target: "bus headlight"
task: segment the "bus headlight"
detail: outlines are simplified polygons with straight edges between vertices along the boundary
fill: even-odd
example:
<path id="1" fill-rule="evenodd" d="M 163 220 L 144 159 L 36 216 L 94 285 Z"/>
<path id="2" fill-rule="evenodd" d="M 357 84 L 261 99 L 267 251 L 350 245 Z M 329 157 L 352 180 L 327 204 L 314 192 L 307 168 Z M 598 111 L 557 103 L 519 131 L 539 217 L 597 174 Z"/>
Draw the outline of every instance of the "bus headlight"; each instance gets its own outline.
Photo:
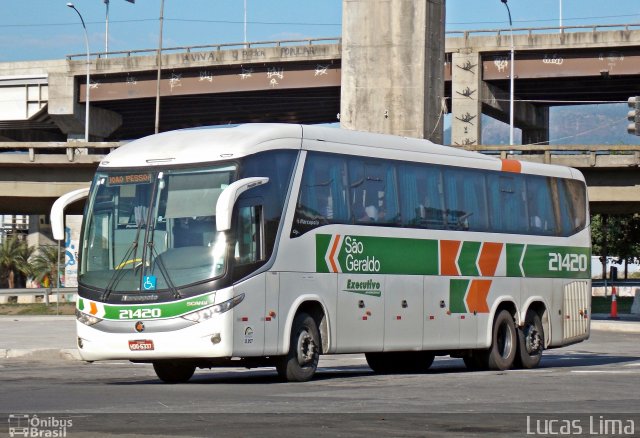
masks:
<path id="1" fill-rule="evenodd" d="M 78 321 L 88 326 L 91 326 L 98 323 L 98 322 L 102 321 L 102 319 L 89 314 L 84 313 L 77 309 L 75 311 L 75 315 Z"/>
<path id="2" fill-rule="evenodd" d="M 207 307 L 181 316 L 182 318 L 197 323 L 206 320 L 210 319 L 216 315 L 224 313 L 236 306 L 243 301 L 245 294 L 240 294 L 222 303 Z"/>

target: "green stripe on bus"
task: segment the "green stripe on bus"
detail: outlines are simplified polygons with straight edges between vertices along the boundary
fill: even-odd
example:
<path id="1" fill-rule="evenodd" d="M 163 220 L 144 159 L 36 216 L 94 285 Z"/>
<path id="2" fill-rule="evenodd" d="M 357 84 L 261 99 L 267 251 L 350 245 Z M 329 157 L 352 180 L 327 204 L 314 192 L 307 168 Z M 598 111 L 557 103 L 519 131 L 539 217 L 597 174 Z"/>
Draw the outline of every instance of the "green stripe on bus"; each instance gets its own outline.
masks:
<path id="1" fill-rule="evenodd" d="M 450 309 L 451 313 L 467 313 L 467 310 L 465 302 L 465 297 L 469 284 L 470 280 L 467 279 L 463 280 L 453 280 L 453 278 L 450 282 Z"/>
<path id="2" fill-rule="evenodd" d="M 522 277 L 522 272 L 520 266 L 520 262 L 525 245 L 521 244 L 507 244 L 506 247 L 507 269 L 506 273 L 508 277 Z"/>
<path id="3" fill-rule="evenodd" d="M 317 234 L 315 238 L 316 242 L 316 271 L 322 273 L 341 272 L 346 273 L 416 275 L 439 275 L 439 240 L 342 235 Z M 506 244 L 506 277 L 563 278 L 590 279 L 590 247 L 568 247 L 544 245 L 516 244 Z M 480 277 L 477 262 L 483 242 L 463 241 L 457 262 L 461 276 Z M 498 272 L 503 272 L 498 266 Z"/>
<path id="4" fill-rule="evenodd" d="M 105 312 L 103 318 L 111 320 L 128 320 L 149 319 L 168 318 L 180 316 L 214 304 L 215 293 L 210 293 L 174 302 L 154 304 L 128 305 L 113 305 L 105 304 L 104 307 Z"/>
<path id="5" fill-rule="evenodd" d="M 537 245 L 527 245 L 507 244 L 507 276 L 514 277 L 549 278 L 564 278 L 587 279 L 591 277 L 590 266 L 590 247 L 568 247 Z M 524 250 L 524 258 L 522 256 Z"/>
<path id="6" fill-rule="evenodd" d="M 460 270 L 460 274 L 464 276 L 479 276 L 477 265 L 477 261 L 481 246 L 481 242 L 464 241 L 458 259 L 458 265 Z"/>
<path id="7" fill-rule="evenodd" d="M 343 273 L 370 273 L 416 275 L 436 275 L 438 271 L 438 241 L 432 240 L 397 238 L 383 238 L 379 237 L 346 235 L 341 236 L 339 246 L 336 250 L 333 261 Z M 316 235 L 316 268 L 318 272 L 334 272 L 326 260 L 332 256 L 332 235 Z"/>
<path id="8" fill-rule="evenodd" d="M 317 234 L 316 237 L 316 272 L 325 273 L 332 272 L 325 259 L 325 255 L 327 255 L 332 236 L 331 235 Z"/>

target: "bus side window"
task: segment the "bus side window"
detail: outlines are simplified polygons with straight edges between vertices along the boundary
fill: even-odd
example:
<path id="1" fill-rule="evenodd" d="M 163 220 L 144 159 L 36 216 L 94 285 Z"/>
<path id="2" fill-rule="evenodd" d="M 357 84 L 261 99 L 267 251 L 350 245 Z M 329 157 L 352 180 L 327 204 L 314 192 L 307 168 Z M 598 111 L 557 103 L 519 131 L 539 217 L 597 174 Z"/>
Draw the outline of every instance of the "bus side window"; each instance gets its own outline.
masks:
<path id="1" fill-rule="evenodd" d="M 529 218 L 529 230 L 531 234 L 546 235 L 557 235 L 557 229 L 553 206 L 554 205 L 552 197 L 552 179 L 547 177 L 529 175 L 527 178 L 527 202 Z"/>
<path id="2" fill-rule="evenodd" d="M 520 175 L 515 176 L 491 173 L 487 178 L 490 210 L 491 228 L 492 232 L 507 233 L 519 233 L 526 234 L 529 228 L 525 205 L 524 178 Z"/>
<path id="3" fill-rule="evenodd" d="M 586 198 L 584 184 L 577 180 L 559 179 L 558 186 L 561 222 L 562 228 L 562 235 L 567 236 L 571 235 L 585 228 L 586 224 L 586 206 L 584 201 Z"/>

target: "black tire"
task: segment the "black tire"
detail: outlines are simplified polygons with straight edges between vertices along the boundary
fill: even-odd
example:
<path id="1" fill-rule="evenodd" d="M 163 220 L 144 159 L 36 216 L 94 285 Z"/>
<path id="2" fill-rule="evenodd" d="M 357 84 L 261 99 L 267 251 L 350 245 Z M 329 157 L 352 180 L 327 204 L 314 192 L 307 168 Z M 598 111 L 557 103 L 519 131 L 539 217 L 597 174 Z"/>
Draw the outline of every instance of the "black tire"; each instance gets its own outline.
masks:
<path id="1" fill-rule="evenodd" d="M 321 346 L 319 333 L 317 325 L 314 319 L 308 314 L 302 312 L 297 314 L 293 321 L 290 339 L 289 354 L 278 359 L 276 363 L 276 368 L 279 375 L 283 380 L 288 381 L 302 382 L 310 380 L 314 375 L 316 371 L 320 353 Z"/>
<path id="2" fill-rule="evenodd" d="M 508 370 L 513 366 L 517 353 L 517 344 L 518 338 L 514 320 L 510 312 L 506 310 L 502 310 L 497 315 L 494 321 L 492 335 L 492 343 L 488 355 L 487 365 L 490 370 Z"/>
<path id="3" fill-rule="evenodd" d="M 157 361 L 152 364 L 158 378 L 162 381 L 169 384 L 186 383 L 194 374 L 196 366 L 192 362 L 178 361 Z"/>
<path id="4" fill-rule="evenodd" d="M 435 355 L 426 351 L 413 351 L 409 352 L 386 352 L 364 353 L 369 366 L 374 372 L 379 374 L 402 373 L 419 373 L 426 372 L 430 367 L 434 361 Z"/>
<path id="5" fill-rule="evenodd" d="M 518 329 L 518 353 L 515 364 L 519 368 L 530 369 L 538 367 L 542 357 L 545 343 L 544 331 L 540 317 L 536 312 L 529 310 L 526 315 L 524 326 Z"/>

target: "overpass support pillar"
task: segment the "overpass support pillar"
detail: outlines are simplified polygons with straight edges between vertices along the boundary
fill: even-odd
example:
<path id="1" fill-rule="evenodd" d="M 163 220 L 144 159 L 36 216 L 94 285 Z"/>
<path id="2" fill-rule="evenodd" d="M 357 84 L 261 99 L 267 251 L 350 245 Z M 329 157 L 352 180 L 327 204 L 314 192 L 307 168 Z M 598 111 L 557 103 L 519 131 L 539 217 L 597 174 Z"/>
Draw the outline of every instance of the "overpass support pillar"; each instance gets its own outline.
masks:
<path id="1" fill-rule="evenodd" d="M 534 116 L 527 118 L 535 123 L 535 125 L 526 125 L 522 126 L 522 145 L 531 144 L 549 144 L 549 106 L 534 106 Z"/>
<path id="2" fill-rule="evenodd" d="M 85 122 L 85 104 L 79 104 L 78 91 L 74 76 L 70 74 L 60 74 L 50 73 L 49 78 L 49 90 L 48 111 L 50 116 L 63 133 L 70 139 L 84 138 Z M 95 141 L 103 140 L 117 130 L 122 124 L 122 118 L 120 114 L 102 108 L 91 106 L 89 124 L 90 140 Z"/>
<path id="3" fill-rule="evenodd" d="M 481 144 L 481 109 L 482 105 L 481 98 L 482 81 L 481 74 L 481 58 L 479 52 L 453 52 L 452 57 L 452 93 L 451 105 L 452 119 L 451 144 L 457 146 Z"/>
<path id="4" fill-rule="evenodd" d="M 341 103 L 340 121 L 343 128 L 429 139 L 438 143 L 442 143 L 444 111 L 444 30 L 445 4 L 444 0 L 415 1 L 411 0 L 343 0 L 343 39 Z"/>

